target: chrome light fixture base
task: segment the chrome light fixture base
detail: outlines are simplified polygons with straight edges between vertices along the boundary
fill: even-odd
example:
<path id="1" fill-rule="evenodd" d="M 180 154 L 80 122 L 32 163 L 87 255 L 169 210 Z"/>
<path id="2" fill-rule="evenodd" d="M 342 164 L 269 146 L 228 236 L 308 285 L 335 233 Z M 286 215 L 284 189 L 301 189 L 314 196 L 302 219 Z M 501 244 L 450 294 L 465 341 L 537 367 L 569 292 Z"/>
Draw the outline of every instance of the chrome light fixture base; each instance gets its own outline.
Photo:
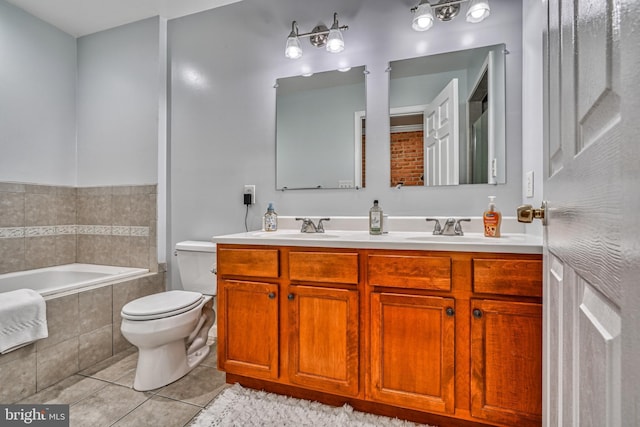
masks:
<path id="1" fill-rule="evenodd" d="M 435 5 L 434 8 L 436 11 L 435 16 L 441 21 L 446 22 L 451 20 L 456 17 L 459 13 L 460 9 L 460 4 L 446 4 L 439 7 L 439 5 Z M 444 2 L 447 3 L 449 2 Z"/>
<path id="2" fill-rule="evenodd" d="M 328 38 L 329 29 L 323 24 L 322 24 L 313 28 L 309 37 L 310 42 L 313 46 L 317 47 L 321 47 L 325 46 Z"/>

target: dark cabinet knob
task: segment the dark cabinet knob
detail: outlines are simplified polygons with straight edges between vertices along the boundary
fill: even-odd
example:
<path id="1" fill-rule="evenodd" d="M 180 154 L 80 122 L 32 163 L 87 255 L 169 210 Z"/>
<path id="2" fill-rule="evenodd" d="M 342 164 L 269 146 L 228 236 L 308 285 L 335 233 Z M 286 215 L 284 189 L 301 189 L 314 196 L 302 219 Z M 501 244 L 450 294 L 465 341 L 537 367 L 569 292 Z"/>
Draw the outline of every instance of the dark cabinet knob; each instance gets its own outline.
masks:
<path id="1" fill-rule="evenodd" d="M 478 319 L 480 319 L 481 318 L 483 314 L 481 310 L 479 309 L 474 309 L 473 312 L 473 316 Z"/>
<path id="2" fill-rule="evenodd" d="M 271 299 L 275 299 L 276 295 L 275 292 L 271 292 L 268 294 L 268 298 Z"/>
<path id="3" fill-rule="evenodd" d="M 291 294 L 288 294 L 287 298 L 289 299 L 287 300 L 294 300 L 295 296 L 293 293 L 289 293 Z"/>
<path id="4" fill-rule="evenodd" d="M 450 317 L 455 315 L 455 311 L 452 307 L 448 307 L 447 306 L 446 311 L 447 316 L 451 316 Z"/>

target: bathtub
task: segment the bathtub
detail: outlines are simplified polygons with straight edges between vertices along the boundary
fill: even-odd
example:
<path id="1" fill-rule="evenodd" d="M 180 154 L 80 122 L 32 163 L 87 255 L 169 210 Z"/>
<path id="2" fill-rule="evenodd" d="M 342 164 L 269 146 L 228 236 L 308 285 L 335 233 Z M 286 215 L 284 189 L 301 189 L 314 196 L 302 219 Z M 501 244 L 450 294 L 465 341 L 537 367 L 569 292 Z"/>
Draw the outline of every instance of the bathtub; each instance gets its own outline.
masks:
<path id="1" fill-rule="evenodd" d="M 38 292 L 44 297 L 49 297 L 91 289 L 148 273 L 148 269 L 75 263 L 64 265 L 10 273 L 0 275 L 0 293 L 25 288 L 32 289 Z"/>

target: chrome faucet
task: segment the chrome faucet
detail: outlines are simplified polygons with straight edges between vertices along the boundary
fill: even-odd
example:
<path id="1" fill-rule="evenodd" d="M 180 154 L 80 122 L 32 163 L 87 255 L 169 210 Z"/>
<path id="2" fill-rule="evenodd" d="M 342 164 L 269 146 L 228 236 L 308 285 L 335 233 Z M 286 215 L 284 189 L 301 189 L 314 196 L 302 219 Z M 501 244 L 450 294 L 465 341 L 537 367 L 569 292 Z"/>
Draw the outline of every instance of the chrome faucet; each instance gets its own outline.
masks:
<path id="1" fill-rule="evenodd" d="M 464 234 L 461 224 L 462 221 L 470 221 L 469 217 L 456 220 L 453 218 L 449 218 L 445 221 L 444 228 L 440 225 L 439 220 L 434 218 L 427 218 L 426 221 L 435 221 L 435 223 L 433 231 L 433 235 L 454 236 L 463 236 Z"/>
<path id="2" fill-rule="evenodd" d="M 297 217 L 295 221 L 302 221 L 301 232 L 304 233 L 325 233 L 323 221 L 330 221 L 330 218 L 323 218 L 319 219 L 317 226 L 310 218 L 303 218 Z"/>

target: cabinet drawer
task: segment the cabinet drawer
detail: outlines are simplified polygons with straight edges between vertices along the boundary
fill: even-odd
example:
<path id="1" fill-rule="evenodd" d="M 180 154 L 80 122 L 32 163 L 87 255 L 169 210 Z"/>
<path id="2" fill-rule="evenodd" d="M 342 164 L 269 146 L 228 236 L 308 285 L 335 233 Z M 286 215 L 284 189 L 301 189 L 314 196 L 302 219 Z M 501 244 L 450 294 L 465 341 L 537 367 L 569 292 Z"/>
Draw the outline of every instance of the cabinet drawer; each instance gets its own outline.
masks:
<path id="1" fill-rule="evenodd" d="M 483 293 L 502 294 L 507 295 L 542 297 L 542 260 L 492 259 L 473 259 L 473 288 L 474 292 Z"/>
<path id="2" fill-rule="evenodd" d="M 233 249 L 223 248 L 217 250 L 217 265 L 218 275 L 223 276 L 247 276 L 254 277 L 275 278 L 279 277 L 279 249 Z"/>
<path id="3" fill-rule="evenodd" d="M 312 252 L 292 251 L 289 255 L 289 270 L 290 280 L 295 281 L 354 284 L 358 284 L 358 254 L 354 252 L 350 253 L 324 252 Z"/>
<path id="4" fill-rule="evenodd" d="M 434 257 L 403 255 L 370 255 L 368 259 L 368 284 L 375 286 L 380 286 L 450 291 L 451 287 L 451 257 Z"/>

